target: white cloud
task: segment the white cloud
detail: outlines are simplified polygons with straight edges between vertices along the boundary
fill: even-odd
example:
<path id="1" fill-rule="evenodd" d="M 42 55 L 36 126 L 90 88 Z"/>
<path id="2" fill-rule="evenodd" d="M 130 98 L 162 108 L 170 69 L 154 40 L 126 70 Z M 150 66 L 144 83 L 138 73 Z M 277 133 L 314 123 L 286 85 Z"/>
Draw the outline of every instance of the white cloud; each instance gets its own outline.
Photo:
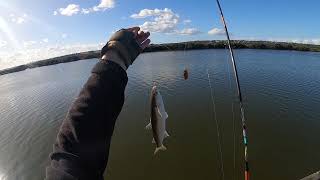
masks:
<path id="1" fill-rule="evenodd" d="M 49 41 L 49 39 L 47 38 L 45 38 L 43 39 L 42 40 L 43 43 L 48 43 Z"/>
<path id="2" fill-rule="evenodd" d="M 88 8 L 84 8 L 80 9 L 80 6 L 76 4 L 70 4 L 65 8 L 59 8 L 59 9 L 54 11 L 53 14 L 54 15 L 58 15 L 59 12 L 61 15 L 70 16 L 75 15 L 79 13 L 84 14 L 88 14 L 92 12 L 103 11 L 104 11 L 108 9 L 114 8 L 115 4 L 115 0 L 101 0 L 99 4 L 95 6 Z"/>
<path id="3" fill-rule="evenodd" d="M 318 39 L 295 39 L 291 40 L 279 39 L 273 39 L 273 41 L 282 41 L 289 42 L 298 43 L 307 44 L 311 44 L 320 45 L 320 38 Z"/>
<path id="4" fill-rule="evenodd" d="M 141 29 L 152 32 L 169 33 L 174 33 L 177 27 L 179 20 L 179 15 L 173 12 L 171 9 L 166 8 L 162 10 L 158 9 L 151 10 L 149 9 L 145 9 L 141 10 L 138 14 L 134 14 L 129 17 L 136 19 L 139 18 L 153 17 L 153 20 L 144 22 L 141 26 Z"/>
<path id="5" fill-rule="evenodd" d="M 156 16 L 153 21 L 147 21 L 143 24 L 141 26 L 142 29 L 147 31 L 156 32 L 160 32 L 169 33 L 174 32 L 175 29 L 178 24 L 179 20 L 179 16 L 171 11 L 172 10 L 165 9 L 161 14 L 157 15 Z"/>
<path id="6" fill-rule="evenodd" d="M 310 39 L 312 40 L 306 42 L 309 44 L 315 44 L 319 45 L 320 43 L 320 39 Z"/>
<path id="7" fill-rule="evenodd" d="M 162 10 L 158 9 L 153 9 L 155 10 L 149 9 L 142 9 L 138 14 L 134 14 L 129 17 L 134 18 L 145 18 L 151 16 L 159 16 L 165 14 L 174 14 L 171 9 L 166 8 Z"/>
<path id="8" fill-rule="evenodd" d="M 104 10 L 112 8 L 114 8 L 115 5 L 115 1 L 113 0 L 101 0 L 100 4 L 97 6 L 96 7 L 100 10 Z"/>
<path id="9" fill-rule="evenodd" d="M 64 39 L 68 37 L 68 35 L 64 33 L 65 34 L 63 34 L 60 36 Z"/>
<path id="10" fill-rule="evenodd" d="M 81 12 L 82 14 L 86 14 L 90 13 L 90 9 L 87 9 L 83 8 Z"/>
<path id="11" fill-rule="evenodd" d="M 184 24 L 188 24 L 192 22 L 190 19 L 187 19 L 183 21 Z"/>
<path id="12" fill-rule="evenodd" d="M 21 17 L 19 17 L 16 22 L 17 24 L 21 24 L 25 22 L 25 19 Z"/>
<path id="13" fill-rule="evenodd" d="M 14 16 L 12 19 L 11 17 L 11 22 L 16 23 L 17 20 Z"/>
<path id="14" fill-rule="evenodd" d="M 224 35 L 225 33 L 223 29 L 215 28 L 214 28 L 209 31 L 208 32 L 209 35 Z"/>
<path id="15" fill-rule="evenodd" d="M 134 19 L 138 19 L 147 18 L 149 19 L 143 23 L 140 27 L 142 30 L 147 31 L 161 33 L 173 34 L 188 35 L 196 34 L 200 32 L 200 31 L 195 28 L 187 28 L 180 30 L 179 31 L 178 27 L 180 23 L 180 16 L 169 8 L 159 9 L 155 8 L 157 9 L 141 9 L 139 13 L 133 14 L 130 17 Z"/>
<path id="16" fill-rule="evenodd" d="M 28 63 L 35 61 L 61 56 L 75 53 L 94 50 L 98 50 L 102 48 L 104 44 L 105 43 L 97 43 L 93 44 L 79 44 L 63 45 L 59 44 L 55 45 L 40 47 L 42 48 L 37 48 L 29 47 L 22 50 L 17 51 L 8 53 L 3 53 L 3 55 L 0 51 L 0 69 L 3 69 Z"/>
<path id="17" fill-rule="evenodd" d="M 251 37 L 236 37 L 232 39 L 241 40 L 258 41 L 264 41 L 281 42 L 297 43 L 304 44 L 309 44 L 320 45 L 320 38 L 309 39 L 289 38 L 267 38 Z"/>
<path id="18" fill-rule="evenodd" d="M 17 24 L 21 24 L 25 23 L 27 19 L 25 18 L 27 18 L 27 14 L 23 14 L 22 16 L 18 16 L 14 14 L 10 14 L 11 20 L 12 22 Z"/>
<path id="19" fill-rule="evenodd" d="M 37 41 L 24 41 L 23 44 L 24 48 L 28 48 L 35 45 L 36 43 L 37 45 Z"/>
<path id="20" fill-rule="evenodd" d="M 2 40 L 0 40 L 0 48 L 5 47 L 6 47 L 7 43 L 6 41 Z"/>
<path id="21" fill-rule="evenodd" d="M 198 29 L 194 28 L 187 28 L 183 29 L 180 31 L 175 32 L 178 34 L 185 35 L 193 35 L 201 33 Z"/>
<path id="22" fill-rule="evenodd" d="M 115 0 L 102 0 L 99 2 L 101 3 L 97 5 L 89 8 L 82 8 L 81 11 L 82 14 L 88 14 L 92 12 L 104 11 L 108 9 L 114 8 L 115 4 Z"/>
<path id="23" fill-rule="evenodd" d="M 92 13 L 92 11 L 99 11 L 101 9 L 96 6 L 92 7 L 94 8 L 90 8 Z"/>
<path id="24" fill-rule="evenodd" d="M 315 44 L 319 45 L 320 43 L 320 39 L 314 39 L 312 40 L 311 40 L 313 44 Z"/>
<path id="25" fill-rule="evenodd" d="M 79 13 L 80 9 L 80 6 L 76 4 L 70 4 L 65 8 L 59 8 L 58 10 L 61 15 L 67 16 L 71 16 Z"/>

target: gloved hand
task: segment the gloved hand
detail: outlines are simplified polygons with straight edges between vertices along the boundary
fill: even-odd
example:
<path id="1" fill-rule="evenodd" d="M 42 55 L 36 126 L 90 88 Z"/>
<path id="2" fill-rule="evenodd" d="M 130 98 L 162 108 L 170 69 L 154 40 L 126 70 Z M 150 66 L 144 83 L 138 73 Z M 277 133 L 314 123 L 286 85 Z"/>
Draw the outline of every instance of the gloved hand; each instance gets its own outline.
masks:
<path id="1" fill-rule="evenodd" d="M 150 34 L 149 32 L 140 31 L 140 27 L 132 27 L 134 28 L 122 29 L 113 34 L 107 44 L 102 48 L 101 52 L 101 56 L 103 60 L 110 60 L 117 63 L 118 64 L 125 70 L 133 63 L 136 58 L 150 43 L 150 39 L 147 38 L 151 35 Z"/>

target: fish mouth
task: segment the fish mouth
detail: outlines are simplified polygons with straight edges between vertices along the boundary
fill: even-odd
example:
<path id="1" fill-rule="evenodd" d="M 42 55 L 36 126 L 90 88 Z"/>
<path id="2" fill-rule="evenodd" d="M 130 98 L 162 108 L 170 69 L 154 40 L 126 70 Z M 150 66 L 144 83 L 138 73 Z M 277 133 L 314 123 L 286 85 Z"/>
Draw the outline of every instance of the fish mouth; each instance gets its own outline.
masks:
<path id="1" fill-rule="evenodd" d="M 157 94 L 158 93 L 157 86 L 153 86 L 152 89 L 152 94 Z"/>

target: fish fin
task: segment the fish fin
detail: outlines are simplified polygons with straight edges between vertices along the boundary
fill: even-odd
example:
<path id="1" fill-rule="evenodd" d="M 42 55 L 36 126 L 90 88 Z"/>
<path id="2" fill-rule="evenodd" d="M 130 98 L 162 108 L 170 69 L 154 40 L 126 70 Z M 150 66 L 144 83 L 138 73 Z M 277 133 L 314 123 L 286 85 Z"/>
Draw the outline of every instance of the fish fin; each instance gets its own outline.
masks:
<path id="1" fill-rule="evenodd" d="M 167 131 L 165 131 L 164 136 L 164 138 L 166 138 L 170 136 Z"/>
<path id="2" fill-rule="evenodd" d="M 162 151 L 168 150 L 167 149 L 164 145 L 160 145 L 162 146 L 156 148 L 154 152 L 154 156 L 155 155 L 161 150 Z"/>
<path id="3" fill-rule="evenodd" d="M 169 118 L 168 117 L 168 115 L 166 111 L 164 115 L 165 119 Z"/>
<path id="4" fill-rule="evenodd" d="M 156 143 L 154 138 L 153 137 L 152 143 L 155 144 Z"/>
<path id="5" fill-rule="evenodd" d="M 151 130 L 152 128 L 151 122 L 144 128 L 147 130 Z"/>
<path id="6" fill-rule="evenodd" d="M 159 108 L 157 108 L 158 113 L 162 119 L 162 115 Z"/>

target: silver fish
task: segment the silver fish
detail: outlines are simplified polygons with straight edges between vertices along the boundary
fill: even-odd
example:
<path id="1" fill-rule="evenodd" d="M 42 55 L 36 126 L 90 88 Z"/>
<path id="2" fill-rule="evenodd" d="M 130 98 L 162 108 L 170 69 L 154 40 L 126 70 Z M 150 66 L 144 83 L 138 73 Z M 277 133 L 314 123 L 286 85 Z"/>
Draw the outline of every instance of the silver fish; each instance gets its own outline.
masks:
<path id="1" fill-rule="evenodd" d="M 169 137 L 169 135 L 166 130 L 166 119 L 168 118 L 168 114 L 165 110 L 163 100 L 161 95 L 156 86 L 153 86 L 152 90 L 151 91 L 151 113 L 150 122 L 146 127 L 146 129 L 152 129 L 153 135 L 153 141 L 156 145 L 156 150 L 155 148 L 154 154 L 155 154 L 161 150 L 165 152 L 166 148 L 163 144 L 163 140 L 168 137 Z"/>

